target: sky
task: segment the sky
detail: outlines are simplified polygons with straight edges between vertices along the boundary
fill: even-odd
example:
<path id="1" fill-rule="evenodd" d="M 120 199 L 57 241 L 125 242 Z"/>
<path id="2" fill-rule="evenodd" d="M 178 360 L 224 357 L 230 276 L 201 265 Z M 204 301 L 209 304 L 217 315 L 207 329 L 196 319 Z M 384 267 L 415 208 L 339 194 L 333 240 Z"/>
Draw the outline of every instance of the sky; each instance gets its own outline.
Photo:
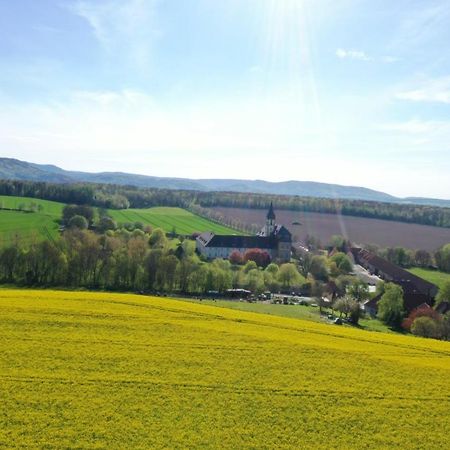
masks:
<path id="1" fill-rule="evenodd" d="M 0 155 L 38 163 L 54 164 L 68 170 L 117 171 L 169 177 L 265 179 L 271 181 L 306 180 L 368 187 L 400 196 L 450 197 L 450 1 L 444 0 L 159 0 L 0 0 Z"/>

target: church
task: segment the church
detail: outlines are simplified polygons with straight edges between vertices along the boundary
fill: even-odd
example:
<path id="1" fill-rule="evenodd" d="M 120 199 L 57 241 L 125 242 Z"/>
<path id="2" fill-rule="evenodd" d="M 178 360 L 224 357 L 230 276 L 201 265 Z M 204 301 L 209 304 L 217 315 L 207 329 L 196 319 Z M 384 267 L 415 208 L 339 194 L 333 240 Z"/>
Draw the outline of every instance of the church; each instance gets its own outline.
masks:
<path id="1" fill-rule="evenodd" d="M 243 254 L 250 249 L 260 249 L 267 252 L 270 256 L 272 261 L 289 262 L 291 258 L 292 236 L 290 232 L 282 225 L 277 224 L 273 205 L 271 202 L 266 218 L 266 224 L 256 236 L 218 235 L 211 232 L 206 232 L 201 234 L 197 237 L 196 244 L 198 252 L 205 257 L 209 259 L 221 258 L 226 260 L 235 250 Z"/>

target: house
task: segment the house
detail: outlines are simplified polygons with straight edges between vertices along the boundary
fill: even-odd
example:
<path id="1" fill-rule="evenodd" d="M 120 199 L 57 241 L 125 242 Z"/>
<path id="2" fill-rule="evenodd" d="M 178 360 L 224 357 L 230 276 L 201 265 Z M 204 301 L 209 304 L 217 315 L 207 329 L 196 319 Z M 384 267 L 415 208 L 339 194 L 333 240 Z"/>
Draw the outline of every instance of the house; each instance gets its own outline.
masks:
<path id="1" fill-rule="evenodd" d="M 404 294 L 404 305 L 405 309 L 408 313 L 422 304 L 425 303 L 431 306 L 434 304 L 434 299 L 438 292 L 437 286 L 413 274 L 377 255 L 363 249 L 354 247 L 351 250 L 355 263 L 360 265 L 373 274 L 385 281 L 394 283 L 402 287 Z M 373 299 L 367 304 L 367 308 L 372 312 L 376 312 L 378 299 Z"/>
<path id="2" fill-rule="evenodd" d="M 291 260 L 292 235 L 283 225 L 277 224 L 272 202 L 266 217 L 266 224 L 256 236 L 218 235 L 211 232 L 206 232 L 199 235 L 196 240 L 197 249 L 200 254 L 209 259 L 220 258 L 227 259 L 235 250 L 243 254 L 250 249 L 260 249 L 266 251 L 270 256 L 272 260 L 278 260 L 281 262 L 287 262 Z"/>

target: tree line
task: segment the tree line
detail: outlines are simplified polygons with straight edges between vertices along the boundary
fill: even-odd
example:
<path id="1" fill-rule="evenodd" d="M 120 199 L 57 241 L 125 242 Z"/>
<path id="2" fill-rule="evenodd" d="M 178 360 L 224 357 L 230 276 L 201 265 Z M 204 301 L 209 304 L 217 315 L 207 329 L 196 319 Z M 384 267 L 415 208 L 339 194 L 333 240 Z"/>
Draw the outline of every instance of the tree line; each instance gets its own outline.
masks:
<path id="1" fill-rule="evenodd" d="M 145 208 L 155 206 L 176 206 L 185 208 L 196 205 L 205 208 L 216 206 L 265 209 L 273 202 L 280 209 L 308 212 L 339 214 L 437 226 L 450 228 L 450 208 L 420 205 L 387 203 L 361 200 L 332 199 L 294 196 L 229 192 L 207 192 L 150 188 L 142 188 L 109 184 L 78 183 L 74 184 L 61 184 L 15 180 L 0 180 L 0 195 L 10 195 L 31 197 L 68 203 L 84 204 L 106 208 L 121 209 L 130 207 L 135 208 Z"/>
<path id="2" fill-rule="evenodd" d="M 158 228 L 150 232 L 135 228 L 132 232 L 123 227 L 116 230 L 108 230 L 102 234 L 80 227 L 73 219 L 83 216 L 76 215 L 69 219 L 72 223 L 56 242 L 42 241 L 23 246 L 16 242 L 0 250 L 0 282 L 25 286 L 31 286 L 83 288 L 122 291 L 138 291 L 203 295 L 210 291 L 224 293 L 227 289 L 244 288 L 256 293 L 261 293 L 267 290 L 282 291 L 300 290 L 305 280 L 300 274 L 296 265 L 290 263 L 279 265 L 270 262 L 255 251 L 252 260 L 250 254 L 237 264 L 233 264 L 228 260 L 203 261 L 195 251 L 195 242 L 187 239 L 182 241 L 168 240 L 165 233 Z M 258 266 L 257 262 L 265 266 Z"/>

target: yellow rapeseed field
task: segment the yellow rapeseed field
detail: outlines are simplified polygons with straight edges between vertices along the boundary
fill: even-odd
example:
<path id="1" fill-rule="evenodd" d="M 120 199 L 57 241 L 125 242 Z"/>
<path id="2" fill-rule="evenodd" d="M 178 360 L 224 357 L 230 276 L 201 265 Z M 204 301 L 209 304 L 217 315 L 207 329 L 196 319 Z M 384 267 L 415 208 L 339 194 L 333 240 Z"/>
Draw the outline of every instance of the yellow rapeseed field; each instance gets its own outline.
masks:
<path id="1" fill-rule="evenodd" d="M 59 449 L 229 448 L 234 449 L 263 448 L 367 448 L 448 449 L 450 444 L 450 343 L 390 334 L 374 333 L 329 325 L 245 312 L 162 298 L 101 293 L 15 290 L 0 290 L 0 448 Z"/>

